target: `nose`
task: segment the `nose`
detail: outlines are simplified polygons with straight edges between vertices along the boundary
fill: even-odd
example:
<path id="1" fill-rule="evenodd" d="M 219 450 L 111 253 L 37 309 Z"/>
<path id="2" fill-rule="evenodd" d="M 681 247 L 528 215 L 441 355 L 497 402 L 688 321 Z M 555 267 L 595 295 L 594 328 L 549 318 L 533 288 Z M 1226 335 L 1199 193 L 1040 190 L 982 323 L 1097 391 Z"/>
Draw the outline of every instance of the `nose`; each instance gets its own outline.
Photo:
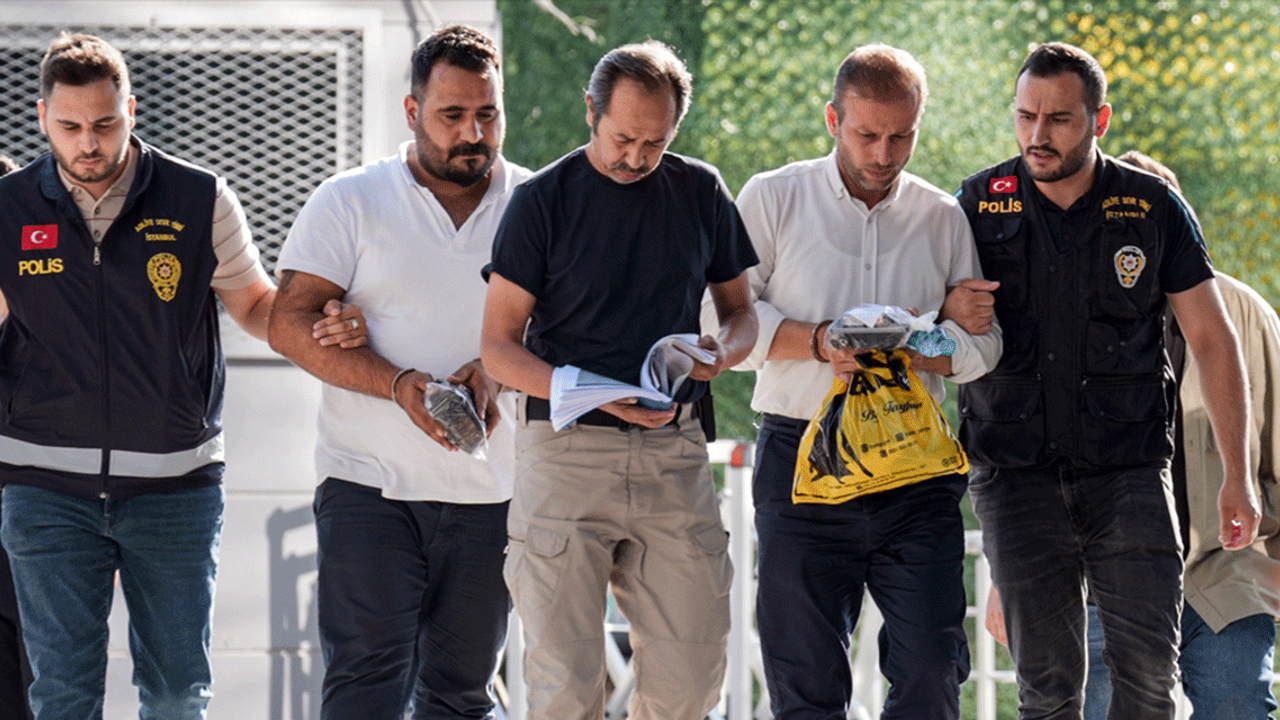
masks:
<path id="1" fill-rule="evenodd" d="M 92 128 L 87 128 L 79 133 L 78 142 L 81 151 L 87 154 L 91 154 L 96 150 L 99 145 L 98 137 Z"/>
<path id="2" fill-rule="evenodd" d="M 891 162 L 892 156 L 890 142 L 889 138 L 884 138 L 874 144 L 871 149 L 874 162 L 880 166 L 888 166 Z"/>
<path id="3" fill-rule="evenodd" d="M 462 138 L 465 142 L 474 143 L 478 142 L 483 138 L 484 134 L 483 126 L 478 118 L 472 118 L 470 121 L 463 123 Z"/>
<path id="4" fill-rule="evenodd" d="M 635 169 L 645 166 L 645 153 L 644 148 L 637 145 L 627 149 L 624 156 L 624 161 L 629 167 Z"/>
<path id="5" fill-rule="evenodd" d="M 1041 145 L 1047 140 L 1046 133 L 1046 127 L 1044 121 L 1040 119 L 1035 119 L 1031 124 L 1030 146 Z"/>

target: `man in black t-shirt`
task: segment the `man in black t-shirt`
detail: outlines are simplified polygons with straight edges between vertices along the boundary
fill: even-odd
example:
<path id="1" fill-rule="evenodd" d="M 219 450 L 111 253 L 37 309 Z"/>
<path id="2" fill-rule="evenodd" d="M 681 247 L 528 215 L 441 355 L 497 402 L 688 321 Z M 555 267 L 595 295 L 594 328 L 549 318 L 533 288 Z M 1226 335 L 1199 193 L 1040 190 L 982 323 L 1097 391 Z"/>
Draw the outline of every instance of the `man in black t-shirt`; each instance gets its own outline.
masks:
<path id="1" fill-rule="evenodd" d="M 517 416 L 518 480 L 510 509 L 506 578 L 524 625 L 530 720 L 600 717 L 604 702 L 603 635 L 607 585 L 630 624 L 637 680 L 629 715 L 636 719 L 702 718 L 717 702 L 724 672 L 732 571 L 707 460 L 701 412 L 707 382 L 748 355 L 758 327 L 744 271 L 757 259 L 719 172 L 704 162 L 665 152 L 689 104 L 691 77 L 669 47 L 653 41 L 612 50 L 594 69 L 585 98 L 592 139 L 516 189 L 495 240 L 482 342 L 482 361 L 492 378 L 521 392 Z M 645 409 L 630 399 L 605 404 L 558 433 L 551 428 L 552 375 L 558 367 L 571 366 L 636 385 L 646 352 L 656 340 L 673 333 L 697 333 L 701 296 L 708 287 L 721 322 L 720 333 L 697 341 L 716 358 L 696 366 L 670 410 Z"/>

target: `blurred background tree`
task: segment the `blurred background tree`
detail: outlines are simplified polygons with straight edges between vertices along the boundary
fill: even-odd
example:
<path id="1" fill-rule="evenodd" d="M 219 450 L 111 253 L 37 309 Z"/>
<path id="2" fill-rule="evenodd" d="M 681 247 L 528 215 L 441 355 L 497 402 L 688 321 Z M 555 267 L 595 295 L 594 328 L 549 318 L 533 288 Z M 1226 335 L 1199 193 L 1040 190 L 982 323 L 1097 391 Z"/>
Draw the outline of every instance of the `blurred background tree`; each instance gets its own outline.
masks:
<path id="1" fill-rule="evenodd" d="M 950 0 L 831 2 L 817 0 L 497 0 L 503 19 L 508 135 L 505 155 L 530 167 L 540 167 L 588 140 L 583 91 L 596 60 L 614 46 L 655 37 L 674 46 L 695 75 L 693 105 L 671 150 L 715 163 L 735 194 L 751 175 L 796 160 L 824 155 L 833 147 L 822 118 L 836 68 L 851 49 L 879 41 L 910 51 L 927 69 L 931 94 L 910 171 L 950 192 L 971 173 L 1018 153 L 1010 121 L 1015 75 L 1027 52 L 1041 41 L 1060 40 L 1081 46 L 1098 58 L 1108 75 L 1114 116 L 1100 147 L 1113 156 L 1135 148 L 1171 166 L 1199 216 L 1216 266 L 1257 288 L 1273 305 L 1280 305 L 1280 102 L 1275 78 L 1280 77 L 1280 2 L 1246 0 L 1180 1 Z M 714 381 L 721 437 L 755 438 L 749 401 L 754 374 L 729 372 Z M 1015 717 L 1014 687 L 1003 686 L 1000 718 Z M 965 717 L 974 717 L 970 684 L 966 684 Z M 954 422 L 954 400 L 946 406 Z"/>

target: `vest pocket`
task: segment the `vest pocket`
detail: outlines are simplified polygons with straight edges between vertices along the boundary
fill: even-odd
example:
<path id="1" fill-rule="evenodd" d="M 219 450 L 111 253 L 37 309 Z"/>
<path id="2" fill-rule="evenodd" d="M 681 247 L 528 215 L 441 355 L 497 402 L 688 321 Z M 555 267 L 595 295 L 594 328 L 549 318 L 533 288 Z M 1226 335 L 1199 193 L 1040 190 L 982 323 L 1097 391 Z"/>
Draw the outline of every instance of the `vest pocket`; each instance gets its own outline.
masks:
<path id="1" fill-rule="evenodd" d="M 1042 394 L 1038 382 L 1020 379 L 984 379 L 969 383 L 961 387 L 959 412 L 961 419 L 960 438 L 972 464 L 1006 467 L 1025 467 L 1040 463 L 1046 433 Z"/>
<path id="2" fill-rule="evenodd" d="M 1037 367 L 1038 327 L 1034 321 L 1014 318 L 1007 320 L 1000 316 L 1003 340 L 1003 351 L 994 372 L 1003 375 L 1020 375 L 1033 373 Z"/>
<path id="3" fill-rule="evenodd" d="M 1120 219 L 1113 219 L 1104 223 L 1099 241 L 1095 247 L 1098 278 L 1096 300 L 1101 311 L 1112 317 L 1134 320 L 1157 314 L 1155 307 L 1160 298 L 1158 278 L 1159 246 L 1152 223 L 1143 221 L 1137 222 Z"/>
<path id="4" fill-rule="evenodd" d="M 16 378 L 6 390 L 9 398 L 5 411 L 6 427 L 40 433 L 43 437 L 59 441 L 86 442 L 91 446 L 97 442 L 101 406 L 92 394 L 83 390 L 83 383 L 68 375 L 57 362 L 47 358 L 47 354 L 27 343 L 13 360 L 13 366 L 20 368 Z"/>
<path id="5" fill-rule="evenodd" d="M 1173 447 L 1168 419 L 1168 398 L 1164 381 L 1158 377 L 1153 379 L 1128 380 L 1120 382 L 1090 378 L 1080 390 L 1085 412 L 1082 421 L 1082 438 L 1081 457 L 1090 464 L 1101 467 L 1120 467 L 1150 465 L 1167 459 L 1171 456 Z"/>
<path id="6" fill-rule="evenodd" d="M 998 280 L 1002 285 L 994 292 L 997 316 L 1003 320 L 1011 309 L 1025 313 L 1028 292 L 1026 245 L 1022 217 L 1015 216 L 984 219 L 977 224 L 975 238 L 984 277 L 989 280 Z"/>
<path id="7" fill-rule="evenodd" d="M 1086 332 L 1086 359 L 1085 368 L 1087 373 L 1128 375 L 1161 372 L 1164 360 L 1160 318 L 1131 321 L 1115 319 L 1089 321 Z"/>

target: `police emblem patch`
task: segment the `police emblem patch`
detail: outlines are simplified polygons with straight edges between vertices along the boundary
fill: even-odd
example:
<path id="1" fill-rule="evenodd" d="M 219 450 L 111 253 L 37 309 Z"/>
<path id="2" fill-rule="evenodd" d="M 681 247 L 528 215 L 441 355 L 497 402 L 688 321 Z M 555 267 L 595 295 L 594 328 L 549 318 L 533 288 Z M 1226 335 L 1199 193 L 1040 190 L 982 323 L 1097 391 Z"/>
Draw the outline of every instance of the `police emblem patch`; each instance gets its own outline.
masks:
<path id="1" fill-rule="evenodd" d="M 1136 283 L 1145 267 L 1146 259 L 1141 248 L 1131 245 L 1126 245 L 1116 252 L 1114 259 L 1115 268 L 1119 282 L 1124 288 L 1132 288 Z"/>
<path id="2" fill-rule="evenodd" d="M 147 268 L 148 277 L 159 297 L 166 302 L 170 301 L 176 296 L 176 292 L 181 273 L 181 266 L 177 257 L 169 253 L 160 253 L 155 255 L 148 261 Z"/>

